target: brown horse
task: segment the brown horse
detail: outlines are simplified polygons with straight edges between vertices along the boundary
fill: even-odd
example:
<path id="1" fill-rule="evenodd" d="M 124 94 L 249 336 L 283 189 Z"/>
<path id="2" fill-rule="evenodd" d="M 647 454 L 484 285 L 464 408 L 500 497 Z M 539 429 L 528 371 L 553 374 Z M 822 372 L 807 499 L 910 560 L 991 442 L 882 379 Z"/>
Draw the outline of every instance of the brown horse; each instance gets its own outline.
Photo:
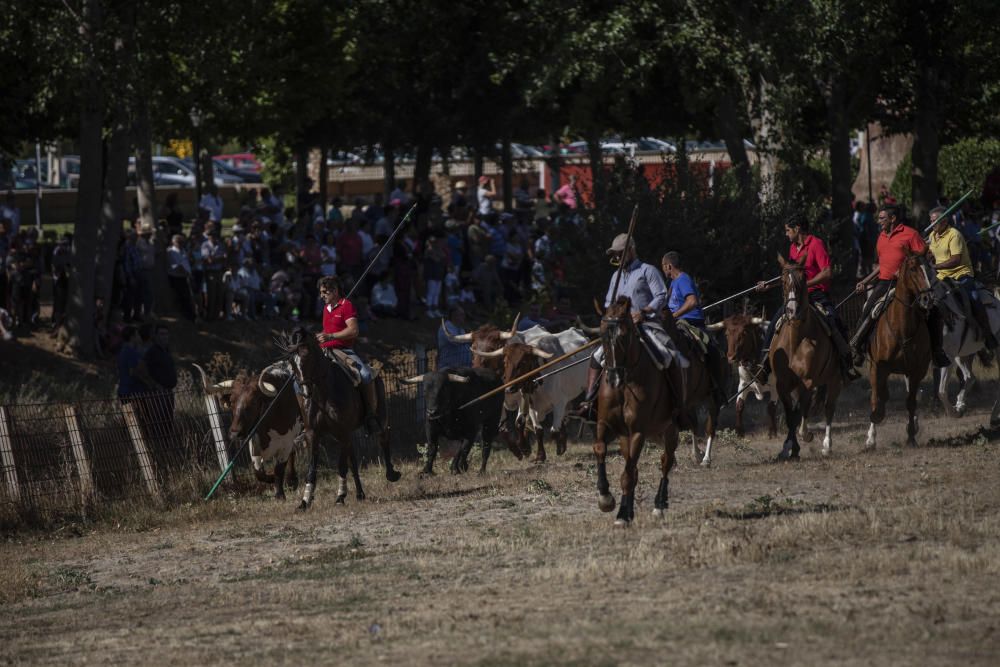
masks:
<path id="1" fill-rule="evenodd" d="M 907 390 L 906 406 L 908 411 L 907 444 L 916 447 L 916 435 L 919 429 L 916 411 L 917 394 L 920 382 L 926 374 L 931 361 L 931 347 L 927 321 L 929 309 L 933 307 L 928 269 L 922 256 L 909 254 L 898 272 L 894 295 L 876 324 L 875 331 L 869 342 L 871 399 L 870 426 L 865 447 L 869 449 L 876 447 L 876 426 L 885 418 L 885 404 L 888 398 L 888 377 L 892 374 L 904 374 Z"/>
<path id="2" fill-rule="evenodd" d="M 290 365 L 305 400 L 303 427 L 310 457 L 304 494 L 298 509 L 305 510 L 311 505 L 317 478 L 317 447 L 322 436 L 330 435 L 339 445 L 341 454 L 338 461 L 338 472 L 340 479 L 337 502 L 342 502 L 346 494 L 346 476 L 348 463 L 352 458 L 352 433 L 363 425 L 365 414 L 361 395 L 346 372 L 323 354 L 314 335 L 300 326 L 282 341 L 282 347 L 290 357 Z M 397 481 L 401 474 L 393 468 L 390 449 L 390 433 L 385 418 L 385 394 L 380 378 L 375 378 L 378 383 L 378 407 L 381 422 L 386 425 L 379 436 L 386 478 L 391 482 Z M 353 473 L 358 499 L 364 498 L 359 476 L 355 467 Z M 271 367 L 261 373 L 262 381 Z M 287 361 L 278 365 L 288 365 Z"/>
<path id="3" fill-rule="evenodd" d="M 831 452 L 831 428 L 837 400 L 843 384 L 837 349 L 821 323 L 821 315 L 810 306 L 803 264 L 787 261 L 779 254 L 778 260 L 781 267 L 785 310 L 782 326 L 772 340 L 769 350 L 769 357 L 777 393 L 785 412 L 787 425 L 787 436 L 777 460 L 798 460 L 800 448 L 796 431 L 807 441 L 811 440 L 805 421 L 809 413 L 813 392 L 820 387 L 826 388 L 824 404 L 825 430 L 822 453 L 828 456 Z"/>
<path id="4" fill-rule="evenodd" d="M 647 434 L 662 434 L 665 449 L 661 459 L 661 480 L 654 502 L 653 516 L 661 517 L 668 506 L 668 476 L 676 461 L 679 427 L 686 424 L 685 413 L 712 395 L 711 382 L 703 365 L 693 364 L 685 370 L 675 361 L 663 372 L 650 359 L 631 316 L 631 303 L 627 297 L 620 297 L 603 315 L 600 329 L 606 372 L 599 388 L 597 408 L 597 432 L 594 450 L 597 460 L 599 507 L 604 512 L 611 512 L 617 503 L 610 492 L 605 460 L 609 441 L 616 436 L 620 438 L 621 452 L 625 459 L 625 468 L 621 477 L 622 497 L 615 524 L 626 527 L 634 518 L 634 498 L 638 479 L 637 465 Z M 706 431 L 711 439 L 719 406 L 713 406 Z M 676 328 L 668 321 L 667 329 L 677 336 Z M 691 398 L 685 403 L 683 397 L 685 393 Z"/>

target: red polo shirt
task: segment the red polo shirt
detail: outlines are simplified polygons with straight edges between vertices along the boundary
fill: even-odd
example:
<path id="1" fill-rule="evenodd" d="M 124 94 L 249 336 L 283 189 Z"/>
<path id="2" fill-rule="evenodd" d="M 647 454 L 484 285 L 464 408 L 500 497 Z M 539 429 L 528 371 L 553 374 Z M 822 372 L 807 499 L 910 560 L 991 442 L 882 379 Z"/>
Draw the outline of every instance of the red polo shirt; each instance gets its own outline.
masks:
<path id="1" fill-rule="evenodd" d="M 811 280 L 823 270 L 830 266 L 829 256 L 822 240 L 812 235 L 806 235 L 801 245 L 792 243 L 789 253 L 789 257 L 792 262 L 798 262 L 801 257 L 805 256 L 804 273 L 807 281 Z M 824 281 L 809 287 L 809 292 L 816 291 L 829 292 L 830 279 Z"/>
<path id="2" fill-rule="evenodd" d="M 325 305 L 323 312 L 323 333 L 337 333 L 347 328 L 347 321 L 358 316 L 356 310 L 350 301 L 343 298 L 334 305 Z M 336 339 L 321 343 L 321 348 L 329 348 L 348 349 L 352 348 L 355 339 Z"/>
<path id="3" fill-rule="evenodd" d="M 890 280 L 895 278 L 898 271 L 907 255 L 907 249 L 913 254 L 922 254 L 926 252 L 927 246 L 917 230 L 906 225 L 898 224 L 888 233 L 880 232 L 877 243 L 877 250 L 880 280 Z"/>

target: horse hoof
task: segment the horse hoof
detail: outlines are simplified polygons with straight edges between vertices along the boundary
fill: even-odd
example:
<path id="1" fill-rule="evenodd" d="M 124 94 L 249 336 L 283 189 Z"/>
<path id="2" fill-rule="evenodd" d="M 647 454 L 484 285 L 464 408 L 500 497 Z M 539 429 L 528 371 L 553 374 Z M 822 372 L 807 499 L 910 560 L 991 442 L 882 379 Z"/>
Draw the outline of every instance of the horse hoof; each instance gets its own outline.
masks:
<path id="1" fill-rule="evenodd" d="M 386 478 L 389 482 L 394 482 L 398 481 L 401 477 L 401 473 L 394 469 L 387 471 Z"/>
<path id="2" fill-rule="evenodd" d="M 827 458 L 831 456 L 832 452 L 830 448 L 823 448 L 821 452 L 823 457 L 827 457 Z"/>
<path id="3" fill-rule="evenodd" d="M 286 499 L 286 495 L 282 492 L 279 492 L 275 494 L 275 500 L 284 500 Z"/>
<path id="4" fill-rule="evenodd" d="M 614 525 L 616 527 L 623 528 L 627 528 L 630 526 L 630 522 L 625 519 L 619 518 L 615 520 Z"/>
<path id="5" fill-rule="evenodd" d="M 800 457 L 797 452 L 788 452 L 782 451 L 777 457 L 777 462 L 785 462 L 798 461 Z"/>
<path id="6" fill-rule="evenodd" d="M 707 459 L 704 459 L 699 463 L 700 467 L 707 469 L 711 467 L 711 461 Z"/>
<path id="7" fill-rule="evenodd" d="M 807 430 L 803 433 L 800 436 L 803 441 L 807 443 L 811 442 L 814 438 L 814 434 Z"/>
<path id="8" fill-rule="evenodd" d="M 357 501 L 363 501 L 367 498 L 363 492 L 362 493 L 358 493 L 356 496 Z"/>
<path id="9" fill-rule="evenodd" d="M 918 447 L 918 444 L 915 438 L 911 438 L 907 439 L 906 444 L 909 447 L 914 448 Z"/>
<path id="10" fill-rule="evenodd" d="M 606 513 L 614 510 L 616 506 L 616 501 L 614 496 L 610 494 L 599 496 L 598 506 L 601 511 Z"/>
<path id="11" fill-rule="evenodd" d="M 346 495 L 342 495 L 344 496 L 337 496 L 335 503 L 336 504 L 344 505 L 346 500 Z"/>
<path id="12" fill-rule="evenodd" d="M 424 479 L 422 478 L 427 478 L 435 476 L 435 472 L 431 469 L 425 469 L 419 473 L 419 478 Z"/>
<path id="13" fill-rule="evenodd" d="M 652 512 L 652 514 L 654 518 L 663 519 L 665 514 L 664 510 L 660 508 L 654 508 Z"/>
<path id="14" fill-rule="evenodd" d="M 299 505 L 298 506 L 297 510 L 301 512 L 303 512 L 309 509 L 310 505 L 311 504 L 307 503 L 303 500 L 301 500 Z"/>
<path id="15" fill-rule="evenodd" d="M 298 479 L 293 477 L 294 478 L 289 479 L 286 483 L 287 488 L 292 491 L 297 490 L 299 484 Z"/>

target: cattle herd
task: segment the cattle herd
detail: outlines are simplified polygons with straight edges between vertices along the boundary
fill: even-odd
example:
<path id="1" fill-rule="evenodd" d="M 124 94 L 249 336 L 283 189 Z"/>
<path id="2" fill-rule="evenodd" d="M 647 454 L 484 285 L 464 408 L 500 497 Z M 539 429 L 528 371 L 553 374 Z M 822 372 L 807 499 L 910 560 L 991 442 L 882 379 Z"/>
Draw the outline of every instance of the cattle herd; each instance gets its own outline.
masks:
<path id="1" fill-rule="evenodd" d="M 401 380 L 405 384 L 422 386 L 427 451 L 421 475 L 432 475 L 442 439 L 461 443 L 449 466 L 452 473 L 467 472 L 473 444 L 479 439 L 482 446 L 480 473 L 485 472 L 494 443 L 500 438 L 513 455 L 539 463 L 546 461 L 546 434 L 554 441 L 559 456 L 566 451 L 568 418 L 571 408 L 587 391 L 587 360 L 591 353 L 588 336 L 600 332 L 581 323 L 556 334 L 537 326 L 518 332 L 516 319 L 508 330 L 485 324 L 469 334 L 451 335 L 442 323 L 442 332 L 454 343 L 468 344 L 473 354 L 472 368 L 444 368 Z M 333 379 L 312 380 L 302 374 L 302 358 L 311 353 L 314 364 L 320 356 L 308 333 L 302 333 L 287 347 L 288 359 L 269 366 L 257 376 L 245 374 L 211 384 L 204 371 L 196 365 L 206 393 L 218 396 L 224 409 L 232 413 L 228 444 L 233 452 L 248 439 L 254 475 L 259 482 L 274 485 L 275 498 L 284 499 L 284 486 L 296 487 L 295 453 L 298 448 L 329 435 L 339 448 L 338 471 L 341 479 L 336 502 L 343 502 L 347 494 L 346 473 L 351 471 L 359 500 L 364 498 L 357 462 L 346 429 L 298 429 L 299 424 L 318 420 L 317 410 L 309 420 L 309 385 L 334 383 Z M 725 334 L 727 361 L 737 369 L 736 433 L 744 436 L 744 402 L 751 396 L 767 401 L 768 437 L 777 435 L 776 409 L 778 397 L 773 378 L 762 383 L 755 373 L 765 319 L 748 315 L 734 315 L 707 328 Z M 692 452 L 703 466 L 710 465 L 711 433 L 703 456 L 696 446 L 697 439 L 692 434 Z M 302 509 L 311 503 L 315 480 L 313 452 Z M 383 439 L 387 478 L 394 482 L 400 474 L 391 468 L 387 434 Z M 556 357 L 565 357 L 545 373 L 518 380 Z M 294 391 L 278 391 L 276 385 L 283 378 L 296 379 Z M 811 439 L 803 418 L 798 425 L 798 436 Z M 273 474 L 264 467 L 267 461 L 274 461 Z"/>

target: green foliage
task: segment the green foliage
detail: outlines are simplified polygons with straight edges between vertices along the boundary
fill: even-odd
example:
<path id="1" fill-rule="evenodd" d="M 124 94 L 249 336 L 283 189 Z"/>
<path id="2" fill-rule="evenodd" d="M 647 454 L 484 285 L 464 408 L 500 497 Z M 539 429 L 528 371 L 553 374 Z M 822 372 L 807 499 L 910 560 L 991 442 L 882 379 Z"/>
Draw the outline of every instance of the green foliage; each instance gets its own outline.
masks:
<path id="1" fill-rule="evenodd" d="M 890 188 L 890 191 L 900 204 L 904 206 L 908 209 L 912 206 L 912 153 L 908 152 L 898 166 Z"/>
<path id="2" fill-rule="evenodd" d="M 954 199 L 959 197 L 970 189 L 974 190 L 974 196 L 978 196 L 982 189 L 987 175 L 1000 165 L 1000 140 L 971 138 L 961 140 L 942 149 L 939 161 L 939 175 L 942 187 L 942 193 Z"/>

